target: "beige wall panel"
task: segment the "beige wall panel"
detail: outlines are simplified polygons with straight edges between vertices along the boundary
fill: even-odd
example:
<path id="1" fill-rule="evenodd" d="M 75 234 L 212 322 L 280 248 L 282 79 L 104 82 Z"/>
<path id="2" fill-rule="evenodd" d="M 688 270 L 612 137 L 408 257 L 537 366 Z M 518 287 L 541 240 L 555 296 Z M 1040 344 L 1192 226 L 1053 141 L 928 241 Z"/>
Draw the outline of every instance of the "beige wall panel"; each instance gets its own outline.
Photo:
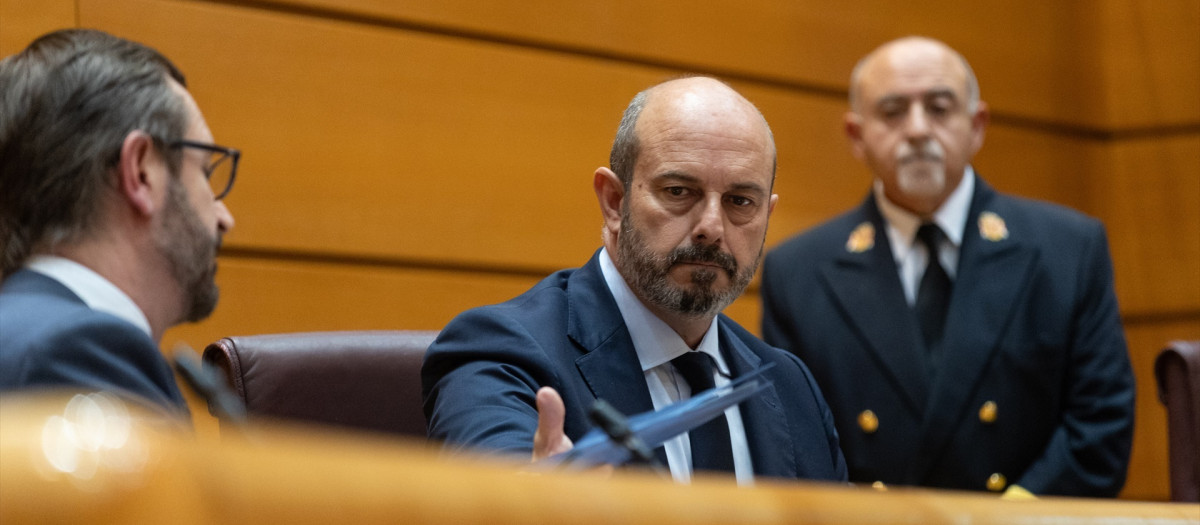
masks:
<path id="1" fill-rule="evenodd" d="M 0 58 L 19 52 L 37 37 L 51 30 L 76 27 L 75 4 L 73 0 L 0 0 Z"/>
<path id="2" fill-rule="evenodd" d="M 1112 0 L 1101 10 L 1090 4 L 1030 1 L 988 2 L 871 0 L 858 2 L 752 0 L 738 3 L 718 2 L 610 0 L 606 2 L 513 1 L 480 3 L 472 0 L 393 2 L 380 0 L 275 0 L 275 5 L 312 7 L 377 19 L 626 58 L 843 90 L 854 61 L 885 40 L 913 33 L 940 38 L 960 50 L 972 63 L 983 83 L 984 96 L 1003 115 L 1100 128 L 1200 121 L 1200 108 L 1194 100 L 1177 106 L 1170 112 L 1119 111 L 1110 116 L 1103 111 L 1109 97 L 1102 84 L 1110 75 L 1135 71 L 1104 57 L 1110 49 L 1129 59 L 1153 52 L 1155 80 L 1198 89 L 1196 70 L 1200 55 L 1197 37 L 1198 0 L 1175 0 L 1165 5 Z M 1118 92 L 1142 99 L 1154 99 L 1155 86 L 1132 84 Z"/>
<path id="3" fill-rule="evenodd" d="M 1117 289 L 1123 311 L 1129 313 L 1160 313 L 1176 311 L 1200 312 L 1200 134 L 1173 137 L 1115 142 L 1108 147 L 1107 156 L 1108 168 L 1088 181 L 1095 207 L 1107 226 L 1114 259 Z"/>
<path id="4" fill-rule="evenodd" d="M 1179 339 L 1200 340 L 1200 315 L 1193 315 L 1186 319 L 1162 322 L 1126 322 L 1126 332 L 1137 383 L 1137 409 L 1133 453 L 1126 485 L 1121 494 L 1121 498 L 1132 499 L 1165 500 L 1169 498 L 1169 470 L 1166 419 L 1165 409 L 1159 399 L 1153 365 L 1156 357 L 1169 341 Z"/>
<path id="5" fill-rule="evenodd" d="M 1150 2 L 1126 0 L 1106 0 L 1101 7 L 1103 14 L 1100 27 L 1106 36 L 1095 51 L 1103 59 L 1105 103 L 1104 112 L 1112 126 L 1120 128 L 1189 125 L 1193 130 L 1200 126 L 1200 0 L 1161 0 Z"/>

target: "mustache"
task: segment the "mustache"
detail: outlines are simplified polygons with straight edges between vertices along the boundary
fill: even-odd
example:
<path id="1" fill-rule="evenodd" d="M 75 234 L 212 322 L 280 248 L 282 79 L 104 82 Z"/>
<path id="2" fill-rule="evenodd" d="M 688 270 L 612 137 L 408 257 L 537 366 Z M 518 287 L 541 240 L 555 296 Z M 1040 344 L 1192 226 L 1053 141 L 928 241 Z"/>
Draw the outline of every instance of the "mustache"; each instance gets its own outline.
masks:
<path id="1" fill-rule="evenodd" d="M 897 155 L 899 163 L 905 163 L 923 160 L 928 161 L 939 161 L 943 160 L 943 151 L 939 144 L 934 141 L 930 140 L 915 146 L 910 143 L 904 143 L 898 148 Z"/>
<path id="2" fill-rule="evenodd" d="M 721 268 L 728 273 L 730 277 L 736 276 L 738 268 L 737 260 L 731 255 L 723 252 L 715 245 L 691 245 L 677 248 L 671 252 L 668 258 L 668 267 L 683 263 L 696 263 L 713 264 Z"/>

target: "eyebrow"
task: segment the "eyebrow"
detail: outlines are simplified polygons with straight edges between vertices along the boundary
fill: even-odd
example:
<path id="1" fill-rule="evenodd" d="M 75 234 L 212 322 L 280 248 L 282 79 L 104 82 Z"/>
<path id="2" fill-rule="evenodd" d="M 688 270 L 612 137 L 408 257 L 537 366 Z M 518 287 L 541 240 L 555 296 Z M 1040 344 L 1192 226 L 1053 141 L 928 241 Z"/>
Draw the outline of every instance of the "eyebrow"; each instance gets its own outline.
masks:
<path id="1" fill-rule="evenodd" d="M 699 178 L 686 172 L 672 170 L 659 174 L 654 177 L 654 181 L 669 180 L 698 184 L 701 182 Z M 754 182 L 741 182 L 733 184 L 727 191 L 747 191 L 759 193 L 765 193 L 768 191 L 761 185 Z"/>
<path id="2" fill-rule="evenodd" d="M 939 98 L 949 98 L 953 100 L 958 100 L 958 96 L 952 89 L 945 87 L 934 87 L 920 94 L 920 99 L 925 100 Z M 891 103 L 903 101 L 908 101 L 909 97 L 897 94 L 890 94 L 882 96 L 875 105 L 877 107 Z"/>

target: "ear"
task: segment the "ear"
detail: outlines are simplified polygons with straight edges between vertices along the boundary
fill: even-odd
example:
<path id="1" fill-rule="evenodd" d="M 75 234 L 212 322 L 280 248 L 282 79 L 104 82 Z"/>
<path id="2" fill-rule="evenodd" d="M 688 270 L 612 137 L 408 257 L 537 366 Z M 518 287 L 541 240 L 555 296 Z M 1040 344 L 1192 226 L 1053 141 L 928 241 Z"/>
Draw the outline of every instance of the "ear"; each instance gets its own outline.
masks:
<path id="1" fill-rule="evenodd" d="M 604 227 L 608 235 L 615 239 L 621 225 L 621 208 L 625 193 L 624 187 L 618 176 L 608 168 L 600 167 L 594 173 L 593 185 L 600 207 L 604 221 Z"/>
<path id="2" fill-rule="evenodd" d="M 779 196 L 776 194 L 772 194 L 769 199 L 768 210 L 768 218 L 770 217 L 777 204 Z"/>
<path id="3" fill-rule="evenodd" d="M 116 167 L 119 192 L 132 209 L 143 215 L 150 216 L 157 208 L 164 190 L 161 186 L 163 181 L 157 179 L 166 172 L 166 167 L 161 156 L 155 147 L 153 139 L 147 134 L 136 129 L 128 134 L 122 144 L 118 163 Z"/>
<path id="4" fill-rule="evenodd" d="M 990 120 L 990 109 L 985 102 L 979 101 L 975 113 L 972 117 L 971 126 L 971 150 L 972 156 L 980 150 L 983 144 L 986 128 Z"/>
<path id="5" fill-rule="evenodd" d="M 862 134 L 863 120 L 861 116 L 853 111 L 845 112 L 844 119 L 844 131 L 850 142 L 852 154 L 861 161 L 864 157 L 864 143 Z"/>

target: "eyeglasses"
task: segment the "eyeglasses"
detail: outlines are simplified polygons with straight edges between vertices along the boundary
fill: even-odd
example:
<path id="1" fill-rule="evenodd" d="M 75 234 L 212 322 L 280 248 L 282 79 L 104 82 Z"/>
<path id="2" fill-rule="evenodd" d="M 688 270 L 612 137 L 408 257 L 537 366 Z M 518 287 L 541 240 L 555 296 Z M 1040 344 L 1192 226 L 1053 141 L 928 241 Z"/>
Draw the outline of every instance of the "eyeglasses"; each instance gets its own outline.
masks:
<path id="1" fill-rule="evenodd" d="M 240 156 L 239 150 L 218 145 L 185 140 L 176 140 L 167 145 L 173 148 L 189 147 L 209 152 L 209 158 L 203 170 L 216 200 L 221 200 L 228 194 L 233 185 Z"/>

